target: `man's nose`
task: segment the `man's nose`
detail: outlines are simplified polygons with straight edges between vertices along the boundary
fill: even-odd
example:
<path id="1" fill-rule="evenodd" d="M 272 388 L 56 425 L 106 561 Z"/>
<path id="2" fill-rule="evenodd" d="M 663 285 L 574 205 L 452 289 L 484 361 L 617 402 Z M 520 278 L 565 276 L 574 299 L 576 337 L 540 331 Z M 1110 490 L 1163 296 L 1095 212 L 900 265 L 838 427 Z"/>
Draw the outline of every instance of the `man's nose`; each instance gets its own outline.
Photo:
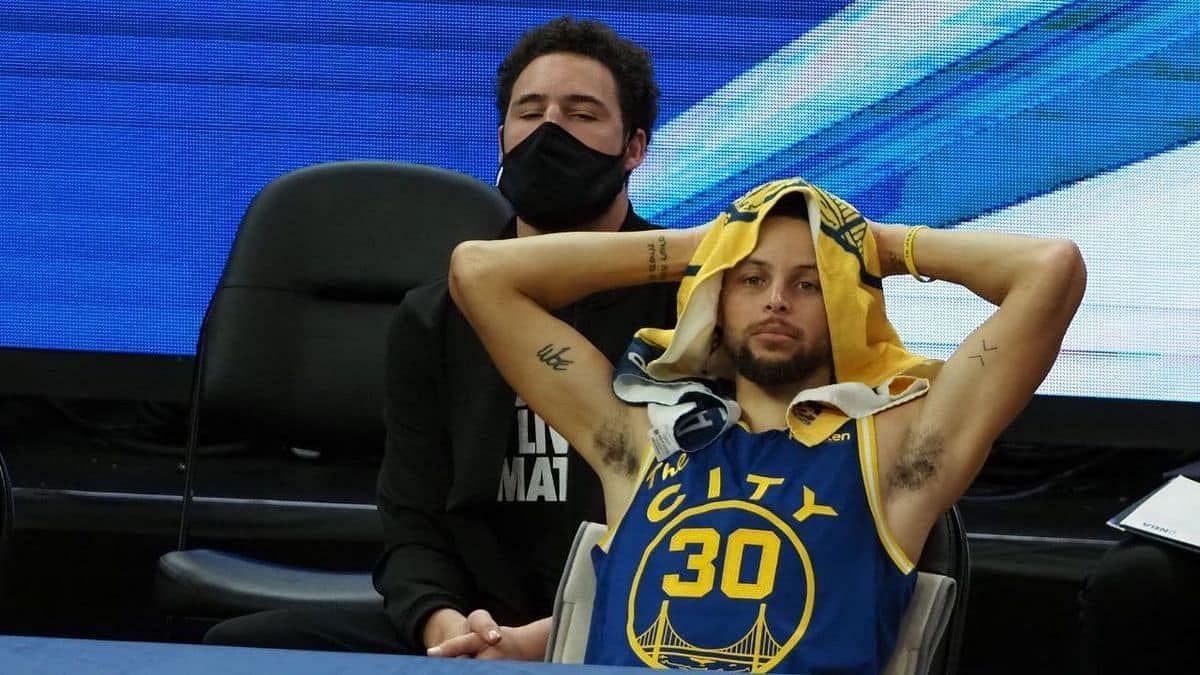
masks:
<path id="1" fill-rule="evenodd" d="M 555 104 L 551 104 L 546 109 L 544 113 L 543 121 L 548 121 L 553 122 L 562 127 L 565 117 L 564 113 L 561 107 Z"/>
<path id="2" fill-rule="evenodd" d="M 768 311 L 773 311 L 777 312 L 786 310 L 787 306 L 786 291 L 785 287 L 779 284 L 773 284 L 768 291 L 768 298 L 766 307 Z"/>

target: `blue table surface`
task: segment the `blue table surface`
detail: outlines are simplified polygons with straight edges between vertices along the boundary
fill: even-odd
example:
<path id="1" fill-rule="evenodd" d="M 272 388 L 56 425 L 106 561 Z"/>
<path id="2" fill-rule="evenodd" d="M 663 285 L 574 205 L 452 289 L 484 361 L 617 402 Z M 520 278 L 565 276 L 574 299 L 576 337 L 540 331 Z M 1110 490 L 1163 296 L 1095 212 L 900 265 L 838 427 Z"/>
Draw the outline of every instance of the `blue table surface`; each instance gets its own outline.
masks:
<path id="1" fill-rule="evenodd" d="M 473 673 L 549 675 L 580 671 L 589 675 L 624 674 L 647 671 L 639 668 L 551 664 L 534 662 L 482 661 L 374 654 L 361 654 L 142 642 L 93 640 L 0 635 L 0 672 L 4 675 L 194 675 L 268 675 L 279 672 L 288 675 L 404 673 L 424 674 Z"/>

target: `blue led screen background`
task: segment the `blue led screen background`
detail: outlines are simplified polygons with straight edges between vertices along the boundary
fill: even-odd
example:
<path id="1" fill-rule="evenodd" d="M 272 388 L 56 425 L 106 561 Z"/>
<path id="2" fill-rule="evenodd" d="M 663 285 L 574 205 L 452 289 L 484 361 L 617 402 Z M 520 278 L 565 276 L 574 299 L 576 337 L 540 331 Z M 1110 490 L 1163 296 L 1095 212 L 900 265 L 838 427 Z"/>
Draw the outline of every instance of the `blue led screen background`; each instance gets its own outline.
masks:
<path id="1" fill-rule="evenodd" d="M 751 185 L 798 174 L 848 199 L 873 220 L 1073 237 L 1090 265 L 1087 297 L 1042 394 L 1200 402 L 1200 258 L 1192 238 L 1200 220 L 1200 3 L 1159 1 L 764 2 L 635 0 L 581 3 L 528 0 L 304 2 L 0 2 L 0 348 L 189 355 L 243 210 L 260 187 L 286 171 L 332 159 L 388 159 L 438 165 L 492 182 L 498 164 L 493 74 L 505 51 L 524 29 L 563 13 L 602 19 L 652 51 L 663 99 L 648 159 L 631 180 L 632 199 L 643 216 L 672 228 L 703 223 Z M 985 303 L 947 284 L 888 279 L 889 314 L 911 349 L 943 358 L 989 310 Z"/>

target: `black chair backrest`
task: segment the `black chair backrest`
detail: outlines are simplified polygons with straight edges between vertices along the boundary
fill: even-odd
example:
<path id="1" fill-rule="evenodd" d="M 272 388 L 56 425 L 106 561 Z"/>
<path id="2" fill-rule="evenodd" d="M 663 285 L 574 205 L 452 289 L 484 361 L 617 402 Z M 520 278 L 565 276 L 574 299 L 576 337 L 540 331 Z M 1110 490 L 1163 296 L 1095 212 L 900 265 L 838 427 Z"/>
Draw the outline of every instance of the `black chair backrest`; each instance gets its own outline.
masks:
<path id="1" fill-rule="evenodd" d="M 930 673 L 954 673 L 958 671 L 958 663 L 961 653 L 970 581 L 970 557 L 966 533 L 958 508 L 953 506 L 935 525 L 928 538 L 917 566 L 918 570 L 953 577 L 956 581 L 956 597 L 953 609 L 943 637 L 930 665 Z"/>
<path id="2" fill-rule="evenodd" d="M 382 448 L 383 378 L 387 327 L 407 290 L 445 275 L 451 251 L 458 241 L 496 237 L 511 216 L 509 204 L 495 189 L 465 175 L 442 169 L 403 163 L 352 161 L 322 164 L 291 172 L 271 182 L 255 197 L 244 216 L 226 266 L 207 311 L 198 346 L 196 396 L 202 412 L 301 447 L 331 449 L 348 446 Z"/>

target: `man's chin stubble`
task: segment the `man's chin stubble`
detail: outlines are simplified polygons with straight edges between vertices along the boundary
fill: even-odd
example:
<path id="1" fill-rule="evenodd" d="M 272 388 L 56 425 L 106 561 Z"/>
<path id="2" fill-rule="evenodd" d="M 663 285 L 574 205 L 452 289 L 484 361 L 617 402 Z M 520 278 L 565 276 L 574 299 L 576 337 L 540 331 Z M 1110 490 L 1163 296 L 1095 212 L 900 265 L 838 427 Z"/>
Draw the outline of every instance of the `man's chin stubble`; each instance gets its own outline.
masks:
<path id="1" fill-rule="evenodd" d="M 743 377 L 760 386 L 773 388 L 802 381 L 812 373 L 815 367 L 805 355 L 797 354 L 777 359 L 767 359 L 754 354 L 748 347 L 743 345 L 738 351 L 735 362 L 738 373 Z"/>

